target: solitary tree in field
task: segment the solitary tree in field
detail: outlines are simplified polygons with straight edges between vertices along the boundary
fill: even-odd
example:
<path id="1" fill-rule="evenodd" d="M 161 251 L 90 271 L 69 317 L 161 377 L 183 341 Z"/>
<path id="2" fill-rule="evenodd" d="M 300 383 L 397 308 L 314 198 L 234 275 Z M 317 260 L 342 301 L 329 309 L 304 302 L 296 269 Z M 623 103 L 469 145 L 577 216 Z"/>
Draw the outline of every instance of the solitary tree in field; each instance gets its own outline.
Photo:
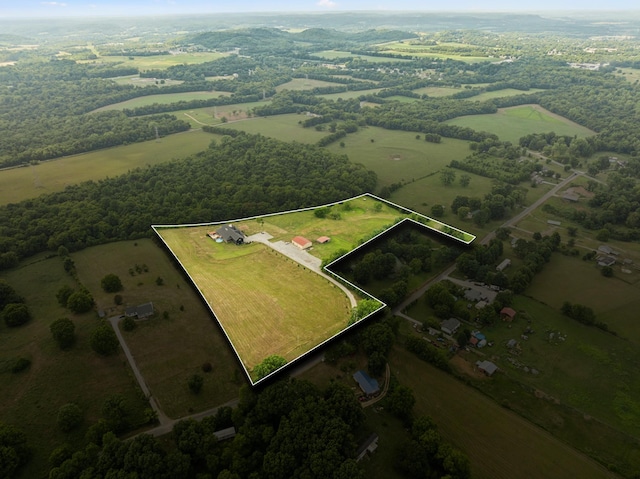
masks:
<path id="1" fill-rule="evenodd" d="M 441 173 L 440 177 L 442 182 L 445 186 L 450 186 L 455 181 L 456 175 L 454 171 L 450 169 L 444 169 Z"/>
<path id="2" fill-rule="evenodd" d="M 59 318 L 50 325 L 50 330 L 54 339 L 58 344 L 61 349 L 65 350 L 70 348 L 75 343 L 75 325 L 69 318 Z"/>
<path id="3" fill-rule="evenodd" d="M 74 403 L 69 403 L 62 406 L 58 411 L 57 422 L 58 426 L 64 433 L 72 430 L 79 426 L 82 423 L 83 417 L 82 411 L 78 405 Z"/>
<path id="4" fill-rule="evenodd" d="M 195 394 L 199 394 L 201 391 L 203 386 L 204 380 L 202 376 L 197 374 L 193 374 L 189 379 L 188 382 L 188 386 L 191 392 Z"/>
<path id="5" fill-rule="evenodd" d="M 464 174 L 460 176 L 459 180 L 460 186 L 465 187 L 469 186 L 471 178 L 469 175 L 465 174 Z"/>
<path id="6" fill-rule="evenodd" d="M 104 291 L 108 293 L 115 293 L 121 291 L 123 288 L 120 278 L 114 274 L 108 274 L 101 279 L 101 285 Z"/>
<path id="7" fill-rule="evenodd" d="M 119 342 L 115 333 L 111 326 L 107 322 L 102 322 L 92 333 L 90 339 L 90 344 L 93 350 L 99 354 L 105 356 L 110 355 L 116 352 L 119 346 Z"/>
<path id="8" fill-rule="evenodd" d="M 88 291 L 84 290 L 72 293 L 68 298 L 67 303 L 67 308 L 73 312 L 77 314 L 88 312 L 93 306 L 94 302 L 92 297 Z"/>
<path id="9" fill-rule="evenodd" d="M 0 315 L 3 319 L 7 326 L 12 327 L 16 327 L 21 325 L 29 321 L 31 317 L 29 310 L 26 304 L 22 303 L 12 303 L 6 305 L 2 311 Z"/>

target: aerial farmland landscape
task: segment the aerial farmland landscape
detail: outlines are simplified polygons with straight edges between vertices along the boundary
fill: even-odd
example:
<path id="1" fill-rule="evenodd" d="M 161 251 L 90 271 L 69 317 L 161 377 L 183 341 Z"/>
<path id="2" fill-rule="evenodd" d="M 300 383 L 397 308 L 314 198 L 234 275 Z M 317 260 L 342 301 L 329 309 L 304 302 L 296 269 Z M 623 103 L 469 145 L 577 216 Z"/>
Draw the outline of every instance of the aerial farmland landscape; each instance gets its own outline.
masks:
<path id="1" fill-rule="evenodd" d="M 176 2 L 117 1 L 15 2 L 0 4 L 0 415 L 0 478 L 196 478 L 200 479 L 361 478 L 640 478 L 640 354 L 637 312 L 640 301 L 640 39 L 640 10 L 622 0 L 603 5 L 573 1 L 512 4 L 491 0 L 483 8 L 402 1 L 375 7 L 353 0 L 263 4 L 248 0 L 225 5 L 195 0 Z"/>

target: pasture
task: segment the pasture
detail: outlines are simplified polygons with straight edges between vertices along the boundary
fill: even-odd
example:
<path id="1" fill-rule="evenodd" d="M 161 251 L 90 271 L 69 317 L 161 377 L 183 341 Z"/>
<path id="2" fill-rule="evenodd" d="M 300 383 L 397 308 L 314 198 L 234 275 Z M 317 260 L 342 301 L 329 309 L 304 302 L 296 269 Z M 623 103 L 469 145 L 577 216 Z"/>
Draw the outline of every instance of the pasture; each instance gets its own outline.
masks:
<path id="1" fill-rule="evenodd" d="M 341 99 L 346 100 L 356 98 L 358 98 L 363 95 L 375 94 L 382 90 L 381 88 L 371 88 L 373 89 L 361 90 L 351 90 L 343 92 L 338 93 L 324 94 L 317 95 L 318 97 L 323 98 L 330 100 L 336 100 Z"/>
<path id="2" fill-rule="evenodd" d="M 217 98 L 221 96 L 229 96 L 230 92 L 212 91 L 202 91 L 198 92 L 192 92 L 172 93 L 152 95 L 143 96 L 117 103 L 105 106 L 95 110 L 95 112 L 102 111 L 114 110 L 133 109 L 139 107 L 148 106 L 154 104 L 169 104 L 181 101 L 206 100 L 212 98 Z"/>
<path id="3" fill-rule="evenodd" d="M 62 259 L 56 256 L 50 258 L 40 255 L 14 269 L 1 272 L 0 277 L 8 281 L 26 300 L 33 318 L 20 328 L 8 328 L 3 321 L 0 325 L 0 391 L 0 421 L 17 426 L 26 434 L 33 451 L 33 457 L 22 472 L 22 478 L 46 477 L 49 468 L 48 457 L 52 450 L 64 443 L 80 448 L 84 443 L 84 435 L 88 428 L 100 418 L 102 405 L 106 398 L 114 394 L 123 394 L 132 407 L 133 422 L 139 425 L 145 422 L 144 410 L 149 404 L 140 397 L 140 391 L 128 368 L 125 357 L 121 351 L 110 357 L 100 357 L 89 347 L 89 336 L 98 323 L 96 312 L 76 315 L 61 307 L 56 300 L 56 293 L 64 284 L 77 289 L 79 285 L 64 271 Z M 54 320 L 63 317 L 69 317 L 75 324 L 76 344 L 68 351 L 61 351 L 51 336 L 49 326 Z M 80 405 L 85 420 L 78 429 L 68 433 L 61 432 L 56 425 L 57 410 L 69 401 Z M 10 368 L 17 357 L 25 357 L 32 361 L 30 369 L 13 375 Z"/>
<path id="4" fill-rule="evenodd" d="M 382 188 L 391 184 L 420 178 L 437 172 L 448 164 L 452 159 L 462 159 L 470 154 L 469 143 L 462 140 L 443 138 L 441 144 L 426 142 L 421 134 L 418 140 L 415 132 L 392 130 L 369 126 L 360 128 L 356 133 L 350 134 L 341 140 L 345 143 L 345 147 L 340 147 L 338 141 L 326 147 L 335 153 L 342 154 L 347 154 L 352 162 L 359 163 L 376 172 L 378 176 L 378 187 Z"/>
<path id="5" fill-rule="evenodd" d="M 185 82 L 181 80 L 177 80 L 165 79 L 165 83 L 160 83 L 160 80 L 156 80 L 155 78 L 146 78 L 142 77 L 138 74 L 133 75 L 129 75 L 118 77 L 111 78 L 111 80 L 120 85 L 130 85 L 138 87 L 143 87 L 152 85 L 156 85 L 157 87 L 162 88 L 166 86 L 177 85 Z"/>
<path id="6" fill-rule="evenodd" d="M 446 123 L 464 127 L 468 127 L 478 131 L 485 131 L 496 134 L 503 141 L 510 141 L 517 144 L 520 137 L 533 133 L 543 133 L 553 131 L 559 135 L 586 137 L 596 133 L 565 118 L 554 114 L 537 105 L 525 105 L 521 106 L 499 109 L 496 114 L 462 116 L 448 121 Z"/>
<path id="7" fill-rule="evenodd" d="M 184 157 L 207 149 L 214 136 L 200 131 L 189 131 L 168 136 L 161 139 L 110 148 L 56 159 L 25 167 L 0 170 L 0 205 L 17 202 L 47 193 L 62 191 L 66 186 L 90 180 L 98 180 L 119 175 L 136 168 L 166 162 L 176 158 Z"/>
<path id="8" fill-rule="evenodd" d="M 310 90 L 315 88 L 333 86 L 340 86 L 341 84 L 325 81 L 319 80 L 298 78 L 294 78 L 294 79 L 286 83 L 277 86 L 275 91 L 279 92 L 285 90 L 299 91 L 306 90 Z"/>
<path id="9" fill-rule="evenodd" d="M 485 101 L 497 98 L 507 97 L 521 95 L 533 94 L 545 90 L 533 88 L 528 90 L 521 90 L 510 88 L 506 89 L 483 92 L 476 96 L 472 97 L 467 100 L 472 101 Z"/>
<path id="10" fill-rule="evenodd" d="M 139 321 L 136 329 L 129 332 L 123 330 L 123 335 L 150 390 L 166 414 L 173 419 L 223 404 L 237 395 L 239 386 L 243 383 L 243 376 L 222 332 L 213 320 L 202 300 L 162 248 L 149 239 L 140 239 L 97 246 L 72 254 L 82 283 L 92 292 L 98 308 L 105 310 L 109 316 L 123 314 L 125 307 L 153 302 L 155 313 L 151 320 Z M 114 295 L 105 293 L 100 286 L 101 278 L 110 273 L 116 274 L 121 280 L 124 288 L 119 294 L 123 297 L 123 306 L 117 307 L 114 302 Z M 193 395 L 187 387 L 188 378 L 197 372 L 204 377 L 203 394 Z M 207 361 L 213 366 L 212 372 L 203 374 L 200 368 Z M 157 284 L 157 278 L 162 278 L 162 285 Z"/>
<path id="11" fill-rule="evenodd" d="M 303 143 L 315 143 L 323 137 L 327 135 L 328 131 L 318 131 L 314 128 L 303 128 L 299 123 L 308 118 L 304 115 L 292 113 L 293 114 L 286 114 L 263 117 L 255 117 L 241 121 L 232 121 L 222 125 L 224 128 L 237 129 L 252 134 L 259 134 L 278 139 L 282 141 L 290 141 L 294 140 Z"/>
<path id="12" fill-rule="evenodd" d="M 351 309 L 348 299 L 342 291 L 321 276 L 261 244 L 241 245 L 217 243 L 205 235 L 215 227 L 199 227 L 158 229 L 158 232 L 184 267 L 210 305 L 245 367 L 249 372 L 266 357 L 276 354 L 283 357 L 289 362 L 310 350 L 346 327 Z"/>
<path id="13" fill-rule="evenodd" d="M 354 54 L 348 51 L 325 50 L 327 51 L 322 51 L 313 53 L 313 57 L 314 56 L 330 60 L 341 58 L 361 59 L 371 63 L 380 63 L 389 62 L 391 59 L 387 57 L 382 57 L 372 56 L 366 55 Z M 410 59 L 400 59 L 394 58 L 393 61 L 410 61 Z"/>
<path id="14" fill-rule="evenodd" d="M 82 63 L 120 63 L 124 66 L 137 68 L 142 71 L 157 69 L 165 69 L 171 66 L 187 64 L 199 64 L 215 60 L 225 56 L 228 54 L 213 52 L 194 52 L 192 53 L 184 53 L 164 55 L 140 56 L 135 57 L 121 56 L 101 56 L 96 60 L 90 60 Z"/>
<path id="15" fill-rule="evenodd" d="M 250 110 L 255 107 L 263 106 L 271 100 L 253 102 L 240 103 L 195 109 L 181 110 L 177 110 L 170 112 L 178 118 L 185 121 L 189 122 L 193 128 L 199 128 L 205 125 L 221 125 L 223 116 L 230 123 L 237 121 L 246 119 L 251 117 Z"/>
<path id="16" fill-rule="evenodd" d="M 418 359 L 410 353 L 396 346 L 390 357 L 391 370 L 401 384 L 409 386 L 414 392 L 416 400 L 414 410 L 417 415 L 425 414 L 432 417 L 442 435 L 469 456 L 472 466 L 472 477 L 480 479 L 506 479 L 520 476 L 526 470 L 526 477 L 534 479 L 562 479 L 568 477 L 609 478 L 615 477 L 601 466 L 548 433 L 455 378 Z"/>
<path id="17" fill-rule="evenodd" d="M 461 88 L 447 87 L 440 87 L 428 86 L 430 87 L 425 87 L 413 90 L 415 93 L 428 95 L 430 97 L 443 97 L 452 95 L 461 91 Z"/>

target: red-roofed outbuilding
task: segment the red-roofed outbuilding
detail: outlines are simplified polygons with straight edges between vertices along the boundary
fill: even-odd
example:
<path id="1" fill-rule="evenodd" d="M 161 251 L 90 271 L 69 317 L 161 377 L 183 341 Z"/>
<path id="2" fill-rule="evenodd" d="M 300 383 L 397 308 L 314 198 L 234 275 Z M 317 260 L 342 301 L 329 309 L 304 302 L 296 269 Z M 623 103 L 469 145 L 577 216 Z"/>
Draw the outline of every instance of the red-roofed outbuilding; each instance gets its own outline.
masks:
<path id="1" fill-rule="evenodd" d="M 301 236 L 296 236 L 292 239 L 292 243 L 299 248 L 303 250 L 306 249 L 310 248 L 312 246 L 312 242 L 305 238 Z"/>
<path id="2" fill-rule="evenodd" d="M 501 317 L 503 321 L 511 321 L 515 318 L 516 314 L 515 310 L 509 307 L 504 307 L 500 312 Z"/>

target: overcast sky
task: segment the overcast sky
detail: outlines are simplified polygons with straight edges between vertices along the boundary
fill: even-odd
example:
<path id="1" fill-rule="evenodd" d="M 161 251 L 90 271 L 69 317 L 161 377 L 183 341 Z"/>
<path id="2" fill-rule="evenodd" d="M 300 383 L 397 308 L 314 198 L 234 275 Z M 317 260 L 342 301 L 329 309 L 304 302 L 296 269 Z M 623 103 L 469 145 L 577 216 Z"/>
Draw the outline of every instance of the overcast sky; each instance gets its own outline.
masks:
<path id="1" fill-rule="evenodd" d="M 183 14 L 229 12 L 327 12 L 363 10 L 373 11 L 378 10 L 465 11 L 503 12 L 510 11 L 524 11 L 619 10 L 640 10 L 640 3 L 636 0 L 451 0 L 447 1 L 439 0 L 199 0 L 62 0 L 52 1 L 30 0 L 0 0 L 0 16 L 29 16 L 33 17 L 52 16 L 105 15 L 136 15 Z"/>

